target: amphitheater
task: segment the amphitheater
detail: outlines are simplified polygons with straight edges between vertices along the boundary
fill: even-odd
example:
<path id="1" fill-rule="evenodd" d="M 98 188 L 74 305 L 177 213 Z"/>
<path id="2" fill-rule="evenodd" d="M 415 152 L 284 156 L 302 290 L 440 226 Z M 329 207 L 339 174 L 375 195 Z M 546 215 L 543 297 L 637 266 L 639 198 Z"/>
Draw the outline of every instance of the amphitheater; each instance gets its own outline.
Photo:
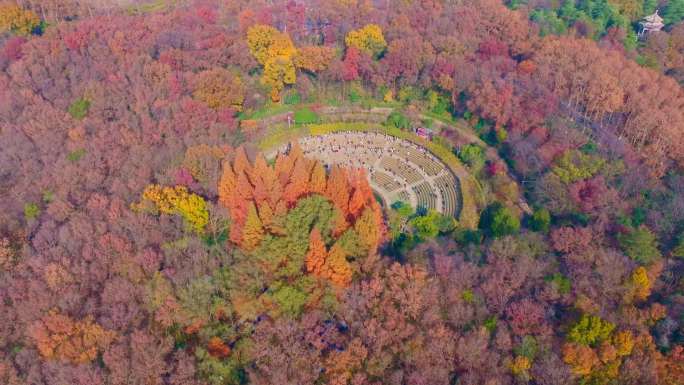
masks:
<path id="1" fill-rule="evenodd" d="M 404 201 L 415 207 L 422 207 L 435 210 L 443 214 L 458 217 L 462 205 L 461 192 L 459 181 L 445 164 L 424 148 L 406 140 L 377 132 L 342 131 L 322 135 L 301 137 L 298 141 L 305 155 L 319 160 L 329 166 L 336 165 L 366 169 L 371 187 L 382 199 L 386 205 L 399 201 Z M 280 147 L 277 152 L 287 151 L 287 144 Z"/>

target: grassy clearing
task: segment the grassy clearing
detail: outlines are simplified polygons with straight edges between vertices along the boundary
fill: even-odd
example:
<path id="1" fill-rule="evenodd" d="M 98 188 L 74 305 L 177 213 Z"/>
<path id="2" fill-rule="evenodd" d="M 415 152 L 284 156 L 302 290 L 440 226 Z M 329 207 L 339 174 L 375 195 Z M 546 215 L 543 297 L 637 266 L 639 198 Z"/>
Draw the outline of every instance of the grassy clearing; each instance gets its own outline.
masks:
<path id="1" fill-rule="evenodd" d="M 267 103 L 262 107 L 257 110 L 251 111 L 247 111 L 239 115 L 239 120 L 259 120 L 267 118 L 287 112 L 299 107 L 295 105 L 281 104 Z"/>

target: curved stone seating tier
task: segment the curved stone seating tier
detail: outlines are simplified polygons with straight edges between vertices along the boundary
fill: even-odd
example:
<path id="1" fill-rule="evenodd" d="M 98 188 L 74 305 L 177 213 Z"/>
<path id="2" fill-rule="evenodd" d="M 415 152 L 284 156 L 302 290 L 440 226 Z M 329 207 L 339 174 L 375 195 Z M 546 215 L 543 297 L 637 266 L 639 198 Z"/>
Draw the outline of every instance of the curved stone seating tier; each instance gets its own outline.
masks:
<path id="1" fill-rule="evenodd" d="M 404 179 L 407 183 L 411 184 L 416 183 L 423 179 L 420 173 L 413 168 L 406 160 L 402 160 L 389 156 L 383 156 L 380 162 L 380 167 L 393 171 L 393 173 L 399 176 Z"/>
<path id="2" fill-rule="evenodd" d="M 409 193 L 405 191 L 401 191 L 396 195 L 398 201 L 408 202 L 410 201 L 410 197 Z"/>
<path id="3" fill-rule="evenodd" d="M 459 195 L 457 192 L 460 188 L 456 179 L 450 174 L 446 174 L 435 179 L 435 184 L 443 199 L 442 201 L 444 206 L 442 212 L 446 214 L 457 215 L 460 206 Z"/>
<path id="4" fill-rule="evenodd" d="M 428 153 L 424 150 L 420 150 L 415 147 L 401 147 L 397 145 L 392 146 L 398 154 L 403 157 L 422 168 L 428 175 L 433 176 L 438 175 L 444 168 L 439 162 L 433 159 L 432 155 Z"/>
<path id="5" fill-rule="evenodd" d="M 384 172 L 380 171 L 373 171 L 371 175 L 371 182 L 372 182 L 382 187 L 386 192 L 392 192 L 402 187 L 392 176 Z"/>
<path id="6" fill-rule="evenodd" d="M 299 143 L 305 156 L 317 159 L 328 165 L 365 168 L 368 172 L 368 176 L 371 186 L 382 198 L 389 205 L 398 200 L 414 205 L 436 210 L 444 214 L 458 216 L 462 202 L 459 181 L 445 165 L 429 151 L 411 142 L 378 132 L 340 131 L 327 134 L 299 138 Z M 287 151 L 288 145 L 279 147 L 278 152 Z"/>
<path id="7" fill-rule="evenodd" d="M 417 205 L 429 209 L 436 209 L 436 195 L 431 187 L 428 182 L 424 182 L 414 187 L 413 188 L 417 198 Z"/>

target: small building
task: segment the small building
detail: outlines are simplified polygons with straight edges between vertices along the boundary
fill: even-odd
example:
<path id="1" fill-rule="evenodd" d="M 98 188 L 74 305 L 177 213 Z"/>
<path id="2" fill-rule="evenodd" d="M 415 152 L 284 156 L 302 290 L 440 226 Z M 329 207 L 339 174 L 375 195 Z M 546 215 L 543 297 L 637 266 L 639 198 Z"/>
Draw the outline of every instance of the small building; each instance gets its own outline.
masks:
<path id="1" fill-rule="evenodd" d="M 655 13 L 644 17 L 639 23 L 641 27 L 641 29 L 639 33 L 639 37 L 643 36 L 647 33 L 660 31 L 664 27 L 663 18 L 659 16 L 657 8 Z"/>
<path id="2" fill-rule="evenodd" d="M 432 140 L 433 134 L 433 130 L 423 127 L 418 127 L 414 129 L 414 131 L 418 136 L 427 140 Z"/>

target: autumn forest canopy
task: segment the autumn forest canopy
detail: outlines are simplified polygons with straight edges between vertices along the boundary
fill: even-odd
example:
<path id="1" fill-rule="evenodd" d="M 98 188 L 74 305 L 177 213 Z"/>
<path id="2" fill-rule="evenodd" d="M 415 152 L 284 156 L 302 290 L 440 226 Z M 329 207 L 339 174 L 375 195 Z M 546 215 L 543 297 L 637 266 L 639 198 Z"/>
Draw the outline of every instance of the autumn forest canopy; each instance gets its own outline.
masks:
<path id="1" fill-rule="evenodd" d="M 474 0 L 470 1 L 262 0 L 0 0 L 0 384 L 61 385 L 386 385 L 680 385 L 684 379 L 684 0 Z"/>

